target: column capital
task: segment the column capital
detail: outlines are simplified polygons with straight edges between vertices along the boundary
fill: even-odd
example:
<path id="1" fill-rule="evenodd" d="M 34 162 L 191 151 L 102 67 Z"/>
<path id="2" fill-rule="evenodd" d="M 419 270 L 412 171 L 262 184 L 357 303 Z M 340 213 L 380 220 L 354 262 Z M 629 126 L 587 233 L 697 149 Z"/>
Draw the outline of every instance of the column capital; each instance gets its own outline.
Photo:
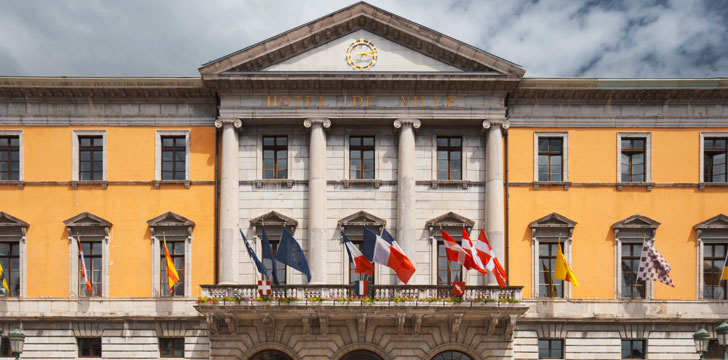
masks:
<path id="1" fill-rule="evenodd" d="M 242 123 L 241 119 L 237 118 L 217 118 L 214 123 L 216 128 L 222 128 L 224 124 L 225 125 L 230 124 L 234 126 L 236 128 L 240 128 L 242 127 Z"/>
<path id="2" fill-rule="evenodd" d="M 493 119 L 489 120 L 484 120 L 482 124 L 483 129 L 487 130 L 494 126 L 500 125 L 501 126 L 503 130 L 507 130 L 510 126 L 510 122 L 506 119 L 498 120 Z"/>
<path id="3" fill-rule="evenodd" d="M 314 125 L 320 125 L 324 128 L 327 129 L 331 126 L 331 122 L 330 119 L 326 118 L 309 118 L 304 120 L 303 124 L 305 128 L 310 128 Z"/>
<path id="4" fill-rule="evenodd" d="M 397 129 L 399 129 L 406 125 L 411 125 L 414 129 L 418 129 L 421 125 L 421 121 L 418 119 L 402 118 L 404 119 L 396 119 L 393 124 L 393 126 Z"/>

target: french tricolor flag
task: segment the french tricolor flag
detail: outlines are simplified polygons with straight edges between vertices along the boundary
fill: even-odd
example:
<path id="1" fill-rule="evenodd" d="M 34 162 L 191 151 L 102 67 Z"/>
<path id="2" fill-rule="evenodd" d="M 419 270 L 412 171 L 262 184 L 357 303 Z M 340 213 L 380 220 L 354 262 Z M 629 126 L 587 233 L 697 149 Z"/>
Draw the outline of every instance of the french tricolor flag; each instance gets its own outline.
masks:
<path id="1" fill-rule="evenodd" d="M 382 236 L 379 236 L 364 227 L 364 233 L 363 237 L 364 243 L 364 255 L 375 263 L 378 263 L 389 267 L 394 270 L 400 280 L 406 284 L 411 278 L 416 270 L 413 264 L 387 230 L 383 229 Z"/>
<path id="2" fill-rule="evenodd" d="M 341 232 L 351 263 L 353 263 L 355 267 L 355 273 L 358 274 L 364 273 L 370 275 L 372 278 L 374 275 L 374 266 L 360 251 L 357 246 L 355 246 L 345 234 Z"/>

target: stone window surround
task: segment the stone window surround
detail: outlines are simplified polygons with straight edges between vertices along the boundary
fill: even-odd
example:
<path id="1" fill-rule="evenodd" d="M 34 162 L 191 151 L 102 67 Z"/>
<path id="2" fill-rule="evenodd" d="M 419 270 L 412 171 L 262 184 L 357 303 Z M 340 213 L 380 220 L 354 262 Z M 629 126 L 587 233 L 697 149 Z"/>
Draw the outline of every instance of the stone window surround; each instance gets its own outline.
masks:
<path id="1" fill-rule="evenodd" d="M 27 296 L 27 229 L 29 226 L 27 223 L 8 214 L 0 211 L 0 217 L 4 217 L 13 221 L 15 224 L 0 227 L 0 229 L 15 227 L 20 228 L 21 235 L 18 239 L 19 245 L 19 257 L 20 265 L 19 263 L 20 273 L 19 279 L 20 285 L 20 290 L 19 297 L 23 298 Z M 0 240 L 8 239 L 6 237 L 0 236 Z M 12 241 L 11 237 L 10 241 Z"/>
<path id="2" fill-rule="evenodd" d="M 290 228 L 291 234 L 295 236 L 295 231 L 298 227 L 298 223 L 296 220 L 275 211 L 271 211 L 262 215 L 249 220 L 251 230 L 253 234 L 252 238 L 253 242 L 252 246 L 260 261 L 263 262 L 262 244 L 262 240 L 258 235 L 258 227 L 261 225 L 271 226 L 273 227 L 278 226 L 282 227 L 285 225 L 279 221 L 270 221 L 270 217 L 278 218 L 278 220 L 287 220 L 285 226 Z M 294 277 L 294 269 L 289 266 L 285 266 L 286 278 L 286 283 L 292 285 L 291 281 Z M 262 135 L 256 136 L 259 140 L 260 150 L 262 147 Z M 258 280 L 260 275 L 256 270 L 253 276 Z M 262 150 L 261 149 L 259 159 L 262 159 Z M 271 284 L 273 284 L 273 279 L 270 278 Z M 250 241 L 251 236 L 247 236 Z M 247 250 L 244 256 L 247 256 Z M 270 237 L 268 241 L 272 241 Z"/>
<path id="3" fill-rule="evenodd" d="M 704 271 L 704 264 L 703 260 L 704 252 L 704 246 L 706 243 L 711 244 L 726 244 L 728 247 L 728 226 L 723 225 L 717 226 L 713 225 L 710 229 L 700 226 L 713 220 L 727 219 L 725 215 L 720 214 L 695 226 L 694 229 L 696 232 L 696 245 L 697 247 L 696 262 L 698 266 L 696 277 L 696 299 L 703 299 L 704 283 L 703 279 Z"/>
<path id="4" fill-rule="evenodd" d="M 645 181 L 640 183 L 651 183 L 652 179 L 651 172 L 652 172 L 651 161 L 651 132 L 617 132 L 617 165 L 616 169 L 617 183 L 623 183 L 621 179 L 621 155 L 622 153 L 621 140 L 627 138 L 645 138 Z"/>
<path id="5" fill-rule="evenodd" d="M 614 300 L 623 300 L 621 296 L 621 287 L 622 283 L 621 268 L 622 257 L 621 250 L 621 245 L 624 243 L 638 243 L 642 240 L 638 240 L 632 237 L 628 240 L 623 238 L 623 234 L 620 234 L 620 228 L 615 225 L 612 226 L 614 231 L 614 260 L 614 272 L 615 276 L 614 283 Z M 642 299 L 631 299 L 634 300 L 646 300 L 654 298 L 654 290 L 653 281 L 645 281 L 645 297 Z M 653 228 L 647 225 L 639 229 L 646 233 L 649 237 L 648 241 L 652 241 L 654 245 L 656 231 L 659 224 L 658 222 Z M 619 221 L 621 222 L 639 215 L 633 215 L 625 219 Z"/>
<path id="6" fill-rule="evenodd" d="M 192 257 L 191 253 L 192 233 L 194 223 L 187 225 L 181 223 L 178 225 L 157 225 L 149 224 L 151 234 L 152 246 L 152 297 L 161 297 L 161 248 L 160 239 L 157 235 L 162 229 L 172 227 L 186 227 L 187 233 L 187 237 L 184 243 L 185 258 L 184 261 L 185 265 L 184 280 L 184 296 L 189 297 L 192 293 L 192 285 L 191 278 L 192 270 L 191 261 Z M 150 222 L 158 218 L 151 219 Z"/>
<path id="7" fill-rule="evenodd" d="M 159 182 L 164 181 L 175 181 L 173 180 L 162 180 L 162 137 L 171 136 L 185 136 L 186 153 L 185 164 L 185 181 L 190 181 L 190 155 L 191 151 L 190 142 L 190 130 L 156 130 L 155 135 L 155 181 Z M 106 165 L 104 165 L 104 174 L 106 174 Z M 106 149 L 106 144 L 104 141 L 104 149 Z M 106 164 L 106 159 L 104 159 L 104 164 Z"/>
<path id="8" fill-rule="evenodd" d="M 540 182 L 538 176 L 538 158 L 539 154 L 538 147 L 538 140 L 542 137 L 558 137 L 562 138 L 562 180 L 554 183 L 564 183 L 569 182 L 569 173 L 568 136 L 568 132 L 534 132 L 533 149 L 534 153 L 533 158 L 534 161 L 533 166 L 534 182 Z"/>
<path id="9" fill-rule="evenodd" d="M 24 157 L 23 134 L 23 130 L 0 130 L 0 136 L 18 136 L 19 140 L 19 176 L 17 181 L 23 182 L 24 178 Z"/>
<path id="10" fill-rule="evenodd" d="M 467 165 L 470 159 L 470 153 L 466 151 L 466 143 L 469 143 L 469 138 L 467 135 L 467 130 L 433 129 L 431 137 L 431 164 L 432 162 L 431 177 L 432 181 L 441 182 L 439 181 L 456 182 L 464 182 L 468 181 L 467 173 L 468 169 Z M 438 170 L 437 147 L 437 137 L 461 137 L 461 180 L 438 180 L 437 174 Z M 484 145 L 478 143 L 477 147 L 481 148 L 485 151 Z M 478 140 L 481 141 L 482 137 L 478 137 Z"/>
<path id="11" fill-rule="evenodd" d="M 367 217 L 366 226 L 376 227 L 383 229 L 386 227 L 386 221 L 369 213 L 364 211 L 361 211 L 340 219 L 337 223 L 341 243 L 342 263 L 342 284 L 348 284 L 350 271 L 351 263 L 348 257 L 348 253 L 343 240 L 342 232 L 346 233 L 346 226 L 365 226 L 363 223 L 351 222 L 347 220 L 356 217 L 356 215 L 361 215 Z M 383 275 L 385 266 L 374 262 L 375 271 L 374 272 L 374 280 L 375 284 L 381 284 L 384 282 Z"/>
<path id="12" fill-rule="evenodd" d="M 381 159 L 384 154 L 381 144 L 381 137 L 376 134 L 377 130 L 375 129 L 367 130 L 369 129 L 356 129 L 346 128 L 344 135 L 344 157 L 343 179 L 354 181 L 360 181 L 364 182 L 382 179 L 380 172 Z M 374 179 L 351 179 L 349 166 L 350 164 L 350 136 L 370 136 L 374 137 Z"/>
<path id="13" fill-rule="evenodd" d="M 719 137 L 728 138 L 728 132 L 701 132 L 700 135 L 699 145 L 700 149 L 699 156 L 699 183 L 702 184 L 706 183 L 704 177 L 704 142 L 705 138 L 715 138 Z M 22 171 L 22 149 L 21 151 L 21 173 Z M 0 135 L 2 135 L 1 131 Z M 22 147 L 22 141 L 21 144 Z"/>
<path id="14" fill-rule="evenodd" d="M 78 227 L 68 222 L 75 218 L 79 218 L 86 214 L 96 217 L 98 217 L 94 215 L 83 212 L 65 221 L 69 242 L 69 298 L 79 298 L 78 290 L 79 284 L 79 248 L 77 239 L 73 228 L 79 229 L 89 228 L 89 226 Z M 102 297 L 109 297 L 109 244 L 111 236 L 110 229 L 110 225 L 99 224 L 93 227 L 103 227 L 105 235 L 102 241 Z"/>
<path id="15" fill-rule="evenodd" d="M 439 232 L 440 228 L 466 228 L 467 232 L 470 234 L 475 224 L 475 221 L 453 212 L 448 212 L 426 222 L 430 247 L 430 285 L 437 285 L 438 265 L 438 240 L 436 236 Z M 461 270 L 463 276 L 461 280 L 468 284 L 469 277 L 466 272 Z M 444 221 L 448 218 L 453 218 L 455 221 L 450 222 Z M 407 255 L 414 260 L 414 255 Z M 464 267 L 461 264 L 461 266 L 464 271 Z M 459 236 L 462 234 L 456 234 Z"/>
<path id="16" fill-rule="evenodd" d="M 294 140 L 294 129 L 291 127 L 281 127 L 277 126 L 275 127 L 257 127 L 252 131 L 256 141 L 256 160 L 255 179 L 265 182 L 270 181 L 293 180 L 292 172 L 293 158 L 291 155 L 291 147 Z M 285 179 L 263 179 L 263 136 L 287 136 L 287 175 Z"/>
<path id="17" fill-rule="evenodd" d="M 108 164 L 107 157 L 107 130 L 72 130 L 72 181 L 80 181 L 79 174 L 80 169 L 79 146 L 79 137 L 86 136 L 101 136 L 103 144 L 103 156 L 102 154 L 103 170 L 102 181 L 107 181 L 107 168 Z M 94 181 L 92 180 L 83 180 L 86 181 Z"/>
<path id="18" fill-rule="evenodd" d="M 567 261 L 573 272 L 572 253 L 572 248 L 573 232 L 576 222 L 568 219 L 556 213 L 552 213 L 536 220 L 530 223 L 532 243 L 531 250 L 532 248 L 532 298 L 545 299 L 561 299 L 557 297 L 552 298 L 540 297 L 539 290 L 540 286 L 539 277 L 540 242 L 539 237 L 537 233 L 539 228 L 546 227 L 537 223 L 540 221 L 547 221 L 552 218 L 562 219 L 571 223 L 560 227 L 567 229 L 567 237 L 562 240 L 562 250 Z M 564 286 L 563 299 L 571 298 L 572 290 L 572 283 L 564 280 Z M 551 240 L 542 242 L 555 242 Z"/>

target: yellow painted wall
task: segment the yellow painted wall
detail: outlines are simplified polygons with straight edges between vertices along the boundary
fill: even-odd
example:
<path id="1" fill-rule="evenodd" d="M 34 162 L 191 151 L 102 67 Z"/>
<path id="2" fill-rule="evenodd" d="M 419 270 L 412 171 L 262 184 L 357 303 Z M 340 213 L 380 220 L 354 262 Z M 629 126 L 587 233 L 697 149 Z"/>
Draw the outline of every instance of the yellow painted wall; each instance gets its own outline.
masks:
<path id="1" fill-rule="evenodd" d="M 530 186 L 510 187 L 510 212 L 509 235 L 511 284 L 524 286 L 523 297 L 531 297 L 531 232 L 528 223 L 555 211 L 577 222 L 573 235 L 572 252 L 572 268 L 582 286 L 572 288 L 572 298 L 614 298 L 614 236 L 611 225 L 634 214 L 642 214 L 661 223 L 657 230 L 655 246 L 666 259 L 672 268 L 671 276 L 676 288 L 655 282 L 654 295 L 655 299 L 696 299 L 696 236 L 693 226 L 720 213 L 728 213 L 728 192 L 723 188 L 709 188 L 701 192 L 696 187 L 659 187 L 660 183 L 699 183 L 700 130 L 650 129 L 638 130 L 652 133 L 652 179 L 657 185 L 651 192 L 642 187 L 619 190 L 613 185 L 590 187 L 574 186 L 567 190 L 562 187 L 540 187 L 537 191 Z M 569 180 L 574 183 L 616 183 L 617 169 L 617 132 L 635 129 L 569 129 Z M 533 182 L 533 131 L 564 131 L 564 129 L 528 129 L 510 128 L 509 133 L 509 181 L 514 182 Z M 728 129 L 711 129 L 711 131 L 724 131 Z"/>
<path id="2" fill-rule="evenodd" d="M 171 211 L 195 221 L 192 244 L 192 296 L 200 296 L 199 285 L 214 283 L 214 186 L 210 184 L 193 184 L 188 190 L 182 185 L 163 185 L 157 190 L 150 183 L 154 178 L 155 144 L 155 130 L 176 128 L 107 128 L 107 181 L 145 181 L 149 184 L 110 184 L 106 190 L 98 186 L 83 186 L 73 189 L 68 185 L 32 184 L 32 182 L 67 182 L 71 180 L 71 165 L 72 130 L 102 128 L 32 127 L 24 128 L 24 180 L 31 183 L 20 189 L 15 186 L 0 186 L 0 209 L 29 223 L 27 238 L 28 297 L 67 297 L 69 275 L 68 240 L 63 221 L 84 211 L 90 212 L 111 222 L 109 270 L 109 291 L 111 297 L 151 297 L 152 246 L 151 237 L 146 221 L 167 211 Z M 215 128 L 183 128 L 190 130 L 191 161 L 190 168 L 192 181 L 214 181 L 214 160 Z M 18 128 L 0 127 L 0 129 L 17 130 Z"/>

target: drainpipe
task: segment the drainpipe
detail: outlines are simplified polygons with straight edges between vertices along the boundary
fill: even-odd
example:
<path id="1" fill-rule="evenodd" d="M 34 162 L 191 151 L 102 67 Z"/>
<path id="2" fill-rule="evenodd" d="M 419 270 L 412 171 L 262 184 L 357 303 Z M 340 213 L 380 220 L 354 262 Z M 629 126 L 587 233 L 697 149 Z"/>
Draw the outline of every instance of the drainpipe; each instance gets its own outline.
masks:
<path id="1" fill-rule="evenodd" d="M 219 284 L 219 191 L 220 187 L 219 158 L 219 151 L 220 137 L 222 132 L 215 128 L 215 146 L 214 169 L 214 245 L 214 284 Z M 216 111 L 215 118 L 217 119 L 219 115 L 220 98 L 218 92 L 215 93 L 216 101 Z"/>
<path id="2" fill-rule="evenodd" d="M 505 197 L 505 227 L 504 231 L 505 251 L 505 268 L 507 277 L 506 281 L 508 286 L 510 285 L 509 258 L 509 186 L 509 152 L 508 129 L 504 129 L 504 150 L 505 160 L 504 169 L 505 173 L 504 175 Z M 506 109 L 505 118 L 509 119 L 509 111 L 508 102 L 510 93 L 507 93 L 504 102 Z"/>

